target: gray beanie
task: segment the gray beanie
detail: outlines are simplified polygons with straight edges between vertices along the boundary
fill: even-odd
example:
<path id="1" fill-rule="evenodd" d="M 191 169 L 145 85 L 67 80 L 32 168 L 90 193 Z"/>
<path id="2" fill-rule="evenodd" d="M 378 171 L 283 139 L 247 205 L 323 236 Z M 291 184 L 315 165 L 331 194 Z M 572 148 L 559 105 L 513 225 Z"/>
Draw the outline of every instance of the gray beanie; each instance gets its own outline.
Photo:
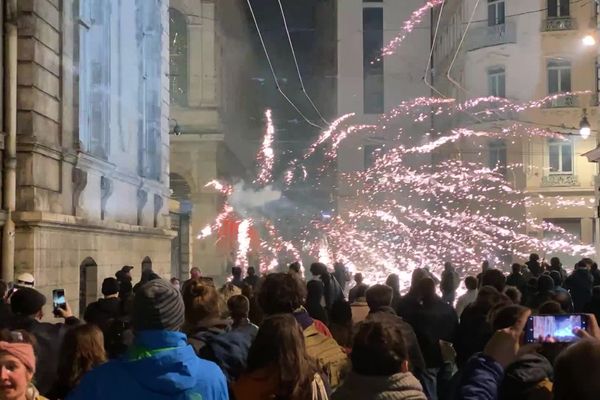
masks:
<path id="1" fill-rule="evenodd" d="M 134 297 L 133 314 L 133 326 L 136 331 L 147 330 L 167 330 L 176 331 L 180 329 L 184 322 L 184 305 L 182 297 L 179 291 L 168 282 L 162 279 L 158 279 L 147 282 L 139 288 Z"/>

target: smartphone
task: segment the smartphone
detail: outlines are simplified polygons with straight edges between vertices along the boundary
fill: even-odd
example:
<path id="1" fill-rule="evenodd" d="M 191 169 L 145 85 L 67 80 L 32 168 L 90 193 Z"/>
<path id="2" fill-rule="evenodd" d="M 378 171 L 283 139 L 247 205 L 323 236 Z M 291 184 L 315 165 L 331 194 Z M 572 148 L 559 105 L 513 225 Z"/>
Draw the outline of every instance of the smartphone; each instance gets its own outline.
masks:
<path id="1" fill-rule="evenodd" d="M 56 316 L 58 308 L 66 309 L 66 302 L 65 293 L 64 289 L 54 289 L 52 292 L 53 306 L 54 313 Z"/>
<path id="2" fill-rule="evenodd" d="M 586 330 L 588 321 L 587 315 L 583 314 L 565 314 L 561 315 L 537 315 L 529 317 L 525 329 L 525 343 L 570 343 L 579 340 L 579 337 L 574 334 L 575 329 Z"/>

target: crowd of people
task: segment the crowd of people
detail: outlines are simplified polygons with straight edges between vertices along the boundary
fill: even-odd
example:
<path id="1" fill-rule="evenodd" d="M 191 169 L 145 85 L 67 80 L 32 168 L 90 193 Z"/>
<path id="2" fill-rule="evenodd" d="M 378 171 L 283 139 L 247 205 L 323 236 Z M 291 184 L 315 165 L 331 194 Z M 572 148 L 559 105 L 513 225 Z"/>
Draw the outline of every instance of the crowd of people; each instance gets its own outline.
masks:
<path id="1" fill-rule="evenodd" d="M 403 291 L 398 275 L 392 273 L 385 282 L 368 285 L 360 271 L 352 277 L 340 262 L 331 269 L 321 263 L 312 263 L 305 279 L 300 263 L 292 263 L 287 271 L 258 276 L 255 268 L 232 268 L 232 279 L 220 288 L 196 268 L 191 269 L 189 279 L 182 283 L 177 279 L 165 280 L 150 270 L 143 270 L 140 281 L 133 286 L 130 266 L 126 266 L 102 283 L 102 298 L 82 309 L 83 321 L 74 316 L 68 304 L 52 310 L 61 323 L 44 322 L 45 296 L 35 289 L 32 275 L 20 277 L 11 290 L 0 282 L 0 400 L 84 399 L 295 400 L 454 400 L 521 399 L 590 400 L 600 398 L 600 345 L 600 272 L 592 259 L 582 259 L 569 274 L 555 257 L 547 264 L 534 253 L 524 265 L 514 263 L 508 276 L 484 262 L 480 274 L 463 278 L 466 291 L 457 296 L 461 280 L 453 265 L 447 261 L 439 278 L 425 268 L 414 269 L 410 286 Z M 573 343 L 523 344 L 523 331 L 530 314 L 559 314 L 586 313 L 587 329 L 573 332 L 581 339 Z"/>

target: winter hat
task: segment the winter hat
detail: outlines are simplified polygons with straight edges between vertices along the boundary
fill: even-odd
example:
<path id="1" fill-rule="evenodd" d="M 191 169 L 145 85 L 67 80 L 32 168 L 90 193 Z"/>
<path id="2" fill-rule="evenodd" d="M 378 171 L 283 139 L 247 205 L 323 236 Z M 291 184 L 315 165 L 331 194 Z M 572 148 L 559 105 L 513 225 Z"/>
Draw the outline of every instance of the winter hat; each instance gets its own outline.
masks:
<path id="1" fill-rule="evenodd" d="M 19 288 L 10 298 L 12 313 L 27 316 L 33 315 L 40 311 L 46 302 L 46 298 L 43 294 L 32 288 Z"/>
<path id="2" fill-rule="evenodd" d="M 119 292 L 120 286 L 118 280 L 114 278 L 110 277 L 103 280 L 101 292 L 105 296 L 117 294 Z"/>
<path id="3" fill-rule="evenodd" d="M 184 324 L 184 304 L 180 292 L 167 281 L 162 279 L 155 279 L 144 284 L 139 288 L 134 297 L 133 314 L 133 328 L 138 331 L 145 330 L 166 330 L 177 331 Z"/>

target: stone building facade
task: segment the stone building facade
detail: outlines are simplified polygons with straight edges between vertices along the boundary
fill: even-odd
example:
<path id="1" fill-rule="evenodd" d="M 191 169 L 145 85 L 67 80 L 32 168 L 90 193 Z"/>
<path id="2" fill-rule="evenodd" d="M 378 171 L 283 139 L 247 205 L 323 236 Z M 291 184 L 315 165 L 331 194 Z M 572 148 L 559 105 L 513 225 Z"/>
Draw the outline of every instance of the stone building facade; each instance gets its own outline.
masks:
<path id="1" fill-rule="evenodd" d="M 14 273 L 31 272 L 36 280 L 36 287 L 48 296 L 53 288 L 63 288 L 75 313 L 98 297 L 102 279 L 112 275 L 123 265 L 134 265 L 134 281 L 142 269 L 152 266 L 156 273 L 169 275 L 171 262 L 171 241 L 175 234 L 170 229 L 168 208 L 169 188 L 169 159 L 168 0 L 162 0 L 18 0 L 17 172 L 17 207 L 13 218 L 16 224 Z"/>

